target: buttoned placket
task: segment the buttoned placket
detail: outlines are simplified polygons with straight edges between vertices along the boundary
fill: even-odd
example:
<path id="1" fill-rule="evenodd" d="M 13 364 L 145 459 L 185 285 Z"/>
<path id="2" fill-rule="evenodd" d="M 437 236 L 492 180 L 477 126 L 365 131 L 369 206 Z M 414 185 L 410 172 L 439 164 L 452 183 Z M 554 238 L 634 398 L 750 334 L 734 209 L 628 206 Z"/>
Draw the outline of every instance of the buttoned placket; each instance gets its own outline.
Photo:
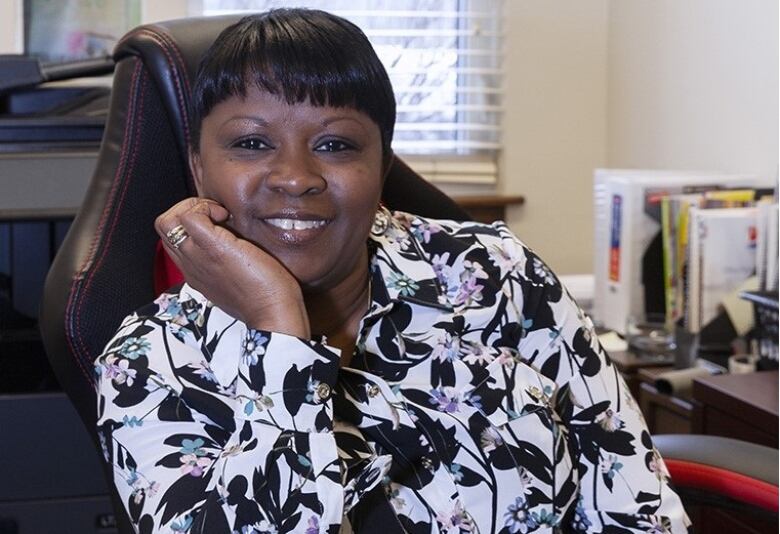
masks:
<path id="1" fill-rule="evenodd" d="M 364 401 L 359 401 L 345 390 L 345 400 L 352 403 L 365 417 L 362 423 L 357 425 L 358 429 L 366 428 L 374 418 L 392 421 L 397 418 L 399 424 L 413 428 L 420 432 L 421 443 L 427 450 L 426 455 L 421 458 L 418 466 L 431 472 L 433 476 L 433 480 L 418 490 L 420 497 L 434 508 L 437 512 L 448 513 L 459 492 L 452 475 L 447 466 L 442 462 L 423 429 L 409 416 L 404 398 L 398 394 L 380 377 L 367 372 L 343 368 L 342 372 L 351 373 L 359 375 L 366 395 Z"/>
<path id="2" fill-rule="evenodd" d="M 418 490 L 419 496 L 439 513 L 447 514 L 451 511 L 454 501 L 459 498 L 459 492 L 449 467 L 444 464 L 438 454 L 433 448 L 423 428 L 409 415 L 405 399 L 381 377 L 369 371 L 350 368 L 342 368 L 341 373 L 351 373 L 359 375 L 363 382 L 365 401 L 357 400 L 355 391 L 351 396 L 345 391 L 345 400 L 352 403 L 366 418 L 362 421 L 370 421 L 372 417 L 392 421 L 397 420 L 397 424 L 415 428 L 420 434 L 421 443 L 427 450 L 427 454 L 420 459 L 419 467 L 430 471 L 434 477 L 432 481 Z M 379 324 L 379 320 L 390 313 L 401 298 L 385 306 L 374 306 L 361 322 L 360 338 L 355 351 L 364 351 L 368 348 L 378 352 L 380 347 L 366 347 L 372 328 Z M 433 307 L 445 311 L 452 311 L 448 307 L 432 306 L 427 303 L 417 303 L 402 299 L 412 306 L 412 315 L 416 306 Z M 359 424 L 357 428 L 364 428 L 366 424 Z M 360 357 L 357 352 L 354 357 Z"/>

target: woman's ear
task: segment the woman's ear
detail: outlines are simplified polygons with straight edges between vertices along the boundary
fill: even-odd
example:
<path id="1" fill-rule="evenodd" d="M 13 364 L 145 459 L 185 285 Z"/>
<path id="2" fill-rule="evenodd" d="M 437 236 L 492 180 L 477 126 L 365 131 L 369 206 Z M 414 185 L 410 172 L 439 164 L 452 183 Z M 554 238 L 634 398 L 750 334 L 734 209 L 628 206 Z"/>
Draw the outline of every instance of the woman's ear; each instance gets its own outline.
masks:
<path id="1" fill-rule="evenodd" d="M 202 181 L 203 169 L 200 154 L 191 149 L 190 149 L 188 153 L 189 164 L 196 190 L 199 196 L 203 196 Z"/>

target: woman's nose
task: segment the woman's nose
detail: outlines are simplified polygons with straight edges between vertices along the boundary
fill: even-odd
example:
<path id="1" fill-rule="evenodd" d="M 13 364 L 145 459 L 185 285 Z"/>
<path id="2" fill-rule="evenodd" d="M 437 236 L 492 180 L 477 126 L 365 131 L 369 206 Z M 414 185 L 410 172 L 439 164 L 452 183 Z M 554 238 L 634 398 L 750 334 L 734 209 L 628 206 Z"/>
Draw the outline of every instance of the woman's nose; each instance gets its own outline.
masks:
<path id="1" fill-rule="evenodd" d="M 276 192 L 294 196 L 301 196 L 309 194 L 317 194 L 323 192 L 328 185 L 316 163 L 312 161 L 308 155 L 292 155 L 279 159 L 273 163 L 267 174 L 265 182 L 266 187 Z"/>

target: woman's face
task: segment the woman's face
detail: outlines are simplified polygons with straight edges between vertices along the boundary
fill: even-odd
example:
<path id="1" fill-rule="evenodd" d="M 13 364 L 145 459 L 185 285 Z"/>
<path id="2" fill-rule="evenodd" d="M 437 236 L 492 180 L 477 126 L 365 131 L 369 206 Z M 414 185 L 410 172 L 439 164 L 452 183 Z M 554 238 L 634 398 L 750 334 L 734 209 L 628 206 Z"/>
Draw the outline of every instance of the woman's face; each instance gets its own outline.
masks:
<path id="1" fill-rule="evenodd" d="M 367 115 L 352 108 L 315 107 L 308 103 L 290 104 L 259 88 L 250 88 L 245 98 L 232 97 L 220 103 L 203 119 L 199 154 L 193 154 L 191 162 L 199 195 L 220 202 L 233 216 L 227 225 L 242 237 L 256 244 L 283 264 L 307 291 L 330 290 L 367 265 L 366 241 L 379 201 L 383 182 L 381 138 L 379 128 Z"/>

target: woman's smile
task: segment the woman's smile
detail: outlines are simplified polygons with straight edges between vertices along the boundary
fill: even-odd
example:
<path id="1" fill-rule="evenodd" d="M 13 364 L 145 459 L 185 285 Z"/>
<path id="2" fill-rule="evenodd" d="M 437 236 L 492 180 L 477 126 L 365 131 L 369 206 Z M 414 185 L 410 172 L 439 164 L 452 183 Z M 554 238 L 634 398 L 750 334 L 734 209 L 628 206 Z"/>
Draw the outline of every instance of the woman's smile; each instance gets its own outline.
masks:
<path id="1" fill-rule="evenodd" d="M 261 218 L 260 221 L 264 224 L 265 228 L 274 238 L 287 245 L 302 246 L 312 243 L 323 236 L 331 219 L 303 212 L 289 211 Z"/>

